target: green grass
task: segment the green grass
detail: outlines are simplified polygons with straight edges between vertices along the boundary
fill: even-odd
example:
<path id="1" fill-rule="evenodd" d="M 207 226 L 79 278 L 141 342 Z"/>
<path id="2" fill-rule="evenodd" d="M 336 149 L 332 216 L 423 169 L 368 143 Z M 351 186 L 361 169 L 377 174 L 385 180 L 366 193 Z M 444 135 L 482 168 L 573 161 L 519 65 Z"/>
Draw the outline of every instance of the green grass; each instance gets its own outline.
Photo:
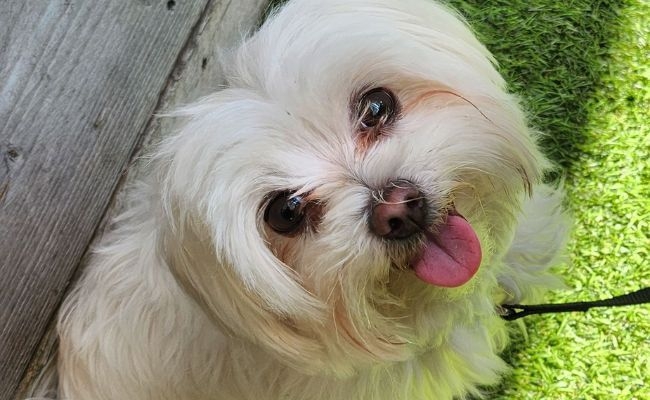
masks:
<path id="1" fill-rule="evenodd" d="M 569 204 L 575 218 L 575 230 L 569 246 L 570 264 L 558 269 L 572 290 L 551 295 L 551 301 L 575 301 L 609 297 L 650 285 L 650 3 L 646 0 L 567 0 L 563 1 L 541 0 L 447 0 L 464 14 L 499 62 L 512 91 L 519 94 L 529 112 L 531 123 L 547 135 L 542 144 L 565 177 Z M 650 399 L 650 305 L 593 311 L 588 313 L 527 317 L 527 339 L 522 332 L 515 330 L 513 343 L 505 356 L 514 369 L 499 388 L 487 389 L 489 398 L 504 400 L 539 399 Z"/>
<path id="2" fill-rule="evenodd" d="M 642 0 L 617 1 L 567 0 L 563 2 L 534 0 L 490 1 L 450 0 L 451 4 L 460 9 L 498 60 L 512 90 L 521 96 L 535 126 L 547 134 L 543 144 L 566 178 L 569 205 L 574 215 L 575 229 L 569 246 L 570 264 L 559 270 L 572 290 L 554 294 L 550 301 L 570 301 L 604 298 L 650 285 L 650 3 Z M 505 356 L 514 369 L 503 384 L 487 397 L 501 399 L 650 399 L 650 306 L 593 311 L 588 313 L 528 317 L 527 338 L 515 331 L 514 342 Z"/>

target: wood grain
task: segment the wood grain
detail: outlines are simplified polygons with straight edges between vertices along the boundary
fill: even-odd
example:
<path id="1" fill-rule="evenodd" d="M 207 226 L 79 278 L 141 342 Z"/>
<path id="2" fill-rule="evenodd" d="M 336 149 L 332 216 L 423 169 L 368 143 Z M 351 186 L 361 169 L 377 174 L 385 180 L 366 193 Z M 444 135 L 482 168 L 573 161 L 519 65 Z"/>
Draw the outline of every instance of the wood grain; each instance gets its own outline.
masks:
<path id="1" fill-rule="evenodd" d="M 154 105 L 158 112 L 171 109 L 180 104 L 184 104 L 220 88 L 224 82 L 223 73 L 220 63 L 219 50 L 232 47 L 257 24 L 266 4 L 266 0 L 232 0 L 230 1 L 208 1 L 199 14 L 187 14 L 194 18 L 194 28 L 186 31 L 182 51 L 178 52 L 172 67 L 167 70 L 166 82 L 156 94 Z M 104 228 L 112 217 L 121 211 L 124 197 L 130 182 L 138 178 L 140 169 L 136 161 L 140 154 L 146 154 L 165 135 L 174 130 L 176 121 L 163 118 L 149 119 L 153 106 L 144 115 L 146 125 L 134 139 L 132 146 L 137 143 L 138 149 L 129 151 L 121 167 L 126 173 L 118 172 L 119 184 L 106 197 L 102 196 L 103 203 L 101 211 L 106 210 L 103 219 L 96 219 L 90 233 L 96 232 L 90 247 L 101 241 Z M 34 389 L 39 386 L 38 378 L 50 379 L 51 375 L 48 370 L 56 344 L 52 323 L 43 337 L 37 351 L 31 350 L 34 356 L 24 376 L 19 389 L 12 398 L 23 399 L 34 394 Z M 64 293 L 65 283 L 63 288 L 54 284 L 49 286 L 58 288 L 57 296 L 52 296 L 52 301 L 57 305 Z M 106 126 L 106 121 L 115 115 L 106 113 L 97 119 L 102 126 Z M 165 14 L 167 2 L 150 2 L 149 6 L 160 7 Z M 75 259 L 67 262 L 78 264 L 81 254 L 75 253 Z M 52 268 L 40 275 L 46 278 L 56 270 Z M 122 135 L 122 132 L 113 130 L 110 135 Z M 66 271 L 68 281 L 74 271 Z M 87 239 L 81 253 L 89 246 Z M 157 65 L 149 65 L 148 68 L 159 69 Z M 92 123 L 93 129 L 97 123 L 94 119 Z M 104 205 L 110 200 L 109 207 Z M 88 185 L 87 181 L 79 185 Z M 4 398 L 0 390 L 0 398 Z M 46 318 L 43 323 L 48 324 Z"/>
<path id="2" fill-rule="evenodd" d="M 0 6 L 0 175 L 0 352 L 0 399 L 11 398 L 105 210 L 113 191 L 155 107 L 190 33 L 204 11 L 208 1 L 61 1 L 13 0 Z"/>

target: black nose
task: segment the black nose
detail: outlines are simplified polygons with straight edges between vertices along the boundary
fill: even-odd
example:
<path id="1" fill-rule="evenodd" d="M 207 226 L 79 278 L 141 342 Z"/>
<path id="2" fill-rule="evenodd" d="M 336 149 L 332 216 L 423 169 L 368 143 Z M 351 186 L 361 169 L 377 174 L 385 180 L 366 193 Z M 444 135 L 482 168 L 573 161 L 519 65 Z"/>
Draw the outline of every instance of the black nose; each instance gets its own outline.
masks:
<path id="1" fill-rule="evenodd" d="M 372 209 L 369 221 L 370 228 L 372 232 L 381 237 L 387 239 L 405 239 L 421 231 L 424 227 L 426 216 L 426 202 L 424 197 L 414 184 L 410 182 L 401 180 L 389 183 L 383 190 L 380 201 L 375 202 Z"/>

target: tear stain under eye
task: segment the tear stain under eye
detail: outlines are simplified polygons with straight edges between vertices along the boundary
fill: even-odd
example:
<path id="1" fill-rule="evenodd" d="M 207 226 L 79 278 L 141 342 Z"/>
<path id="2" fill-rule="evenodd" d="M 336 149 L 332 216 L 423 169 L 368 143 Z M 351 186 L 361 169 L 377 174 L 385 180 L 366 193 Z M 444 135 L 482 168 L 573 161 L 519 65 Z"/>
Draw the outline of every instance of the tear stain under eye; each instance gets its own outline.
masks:
<path id="1" fill-rule="evenodd" d="M 276 240 L 275 246 L 274 243 L 270 243 L 272 247 L 272 251 L 276 257 L 284 264 L 293 270 L 294 268 L 290 260 L 295 253 L 296 248 L 298 247 L 298 243 L 290 238 L 286 238 L 283 240 Z"/>
<path id="2" fill-rule="evenodd" d="M 381 128 L 373 127 L 366 129 L 359 129 L 360 123 L 358 123 L 355 133 L 355 151 L 356 155 L 360 155 L 368 151 L 368 149 L 381 140 L 382 137 L 386 137 L 390 136 L 391 132 L 390 126 L 383 125 Z M 399 115 L 394 118 L 395 120 L 399 119 Z"/>
<path id="3" fill-rule="evenodd" d="M 299 233 L 299 235 L 312 234 L 317 234 L 318 230 L 323 218 L 324 209 L 324 205 L 322 201 L 314 197 L 313 194 L 310 193 L 303 196 L 304 205 L 303 206 L 304 219 L 302 228 Z"/>

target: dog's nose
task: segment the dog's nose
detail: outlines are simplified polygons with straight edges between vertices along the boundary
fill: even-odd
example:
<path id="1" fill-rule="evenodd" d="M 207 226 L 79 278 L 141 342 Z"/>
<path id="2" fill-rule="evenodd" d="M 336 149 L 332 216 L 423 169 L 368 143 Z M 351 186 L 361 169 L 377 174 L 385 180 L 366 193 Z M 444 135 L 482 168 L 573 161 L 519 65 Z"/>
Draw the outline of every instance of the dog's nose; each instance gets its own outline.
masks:
<path id="1" fill-rule="evenodd" d="M 381 200 L 374 203 L 370 216 L 369 225 L 372 232 L 381 237 L 387 239 L 404 239 L 414 235 L 422 230 L 424 226 L 426 217 L 426 202 L 424 196 L 413 183 L 401 180 L 389 183 L 383 190 Z"/>

